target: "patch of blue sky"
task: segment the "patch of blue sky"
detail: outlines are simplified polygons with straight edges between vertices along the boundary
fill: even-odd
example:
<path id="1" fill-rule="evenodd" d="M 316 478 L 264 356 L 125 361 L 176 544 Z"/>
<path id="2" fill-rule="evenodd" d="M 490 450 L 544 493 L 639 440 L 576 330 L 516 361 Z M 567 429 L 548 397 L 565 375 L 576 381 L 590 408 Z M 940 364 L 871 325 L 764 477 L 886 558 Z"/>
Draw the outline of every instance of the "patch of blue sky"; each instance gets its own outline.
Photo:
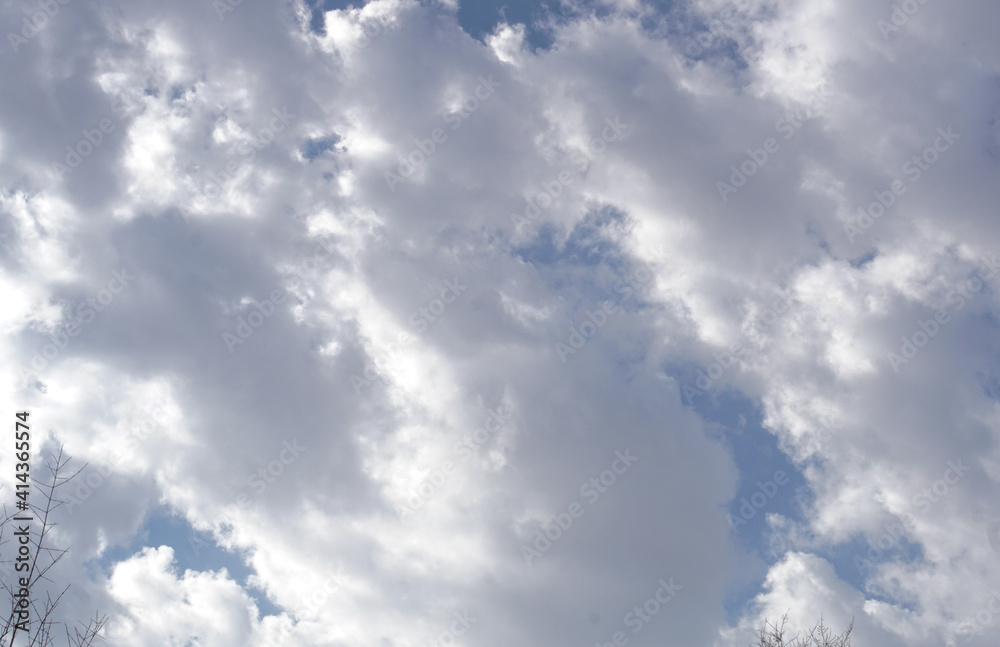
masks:
<path id="1" fill-rule="evenodd" d="M 535 53 L 551 49 L 554 43 L 554 31 L 559 25 L 582 15 L 591 15 L 599 19 L 612 13 L 612 8 L 597 0 L 492 0 L 488 1 L 459 1 L 457 19 L 461 27 L 472 37 L 483 42 L 501 23 L 525 25 L 525 41 L 529 49 Z M 712 61 L 732 68 L 735 74 L 748 67 L 736 41 L 721 33 L 713 18 L 695 14 L 687 3 L 679 3 L 672 0 L 655 0 L 646 3 L 640 23 L 649 34 L 669 39 L 679 53 L 678 61 Z M 323 12 L 364 6 L 365 0 L 309 0 L 312 9 L 311 28 L 318 33 L 323 33 Z"/>
<path id="2" fill-rule="evenodd" d="M 716 385 L 713 390 L 691 400 L 691 405 L 701 418 L 711 425 L 710 435 L 729 446 L 740 473 L 740 485 L 726 512 L 734 522 L 733 535 L 739 551 L 761 561 L 752 570 L 761 576 L 756 582 L 738 581 L 726 599 L 725 606 L 729 622 L 737 621 L 750 601 L 761 592 L 766 565 L 777 562 L 791 546 L 786 542 L 781 530 L 771 531 L 766 521 L 767 514 L 779 514 L 795 524 L 803 522 L 802 511 L 811 505 L 813 494 L 802 474 L 780 449 L 775 436 L 763 428 L 760 407 L 736 390 Z M 888 522 L 883 532 L 871 537 L 855 536 L 851 541 L 833 546 L 809 548 L 809 552 L 825 559 L 831 564 L 839 578 L 857 589 L 866 591 L 869 597 L 908 608 L 903 601 L 892 599 L 869 586 L 869 579 L 878 566 L 893 562 L 912 564 L 924 559 L 923 547 L 899 535 L 899 529 Z M 667 372 L 682 384 L 694 384 L 700 366 L 686 365 L 674 367 Z M 780 471 L 788 476 L 787 484 L 777 484 L 775 474 Z"/>
<path id="3" fill-rule="evenodd" d="M 775 436 L 763 428 L 760 405 L 734 389 L 718 385 L 703 396 L 693 398 L 689 403 L 709 428 L 709 435 L 728 448 L 739 471 L 740 479 L 735 495 L 723 513 L 731 526 L 732 537 L 738 551 L 759 559 L 760 577 L 752 582 L 742 581 L 734 583 L 734 588 L 726 598 L 725 608 L 730 623 L 738 620 L 751 600 L 762 591 L 764 565 L 780 560 L 784 552 L 774 545 L 766 519 L 769 514 L 778 514 L 794 522 L 802 521 L 801 511 L 812 495 L 803 476 L 780 449 Z M 695 384 L 699 366 L 686 365 L 669 367 L 665 371 L 681 384 Z"/>
<path id="4" fill-rule="evenodd" d="M 924 560 L 925 556 L 922 546 L 900 535 L 898 528 L 893 533 L 893 525 L 900 523 L 888 521 L 881 531 L 870 537 L 857 535 L 850 541 L 822 550 L 814 551 L 820 556 L 830 562 L 839 578 L 856 588 L 877 595 L 878 591 L 868 586 L 868 580 L 879 567 L 895 562 L 906 564 L 915 564 Z M 902 603 L 889 597 L 875 597 L 897 605 Z"/>
<path id="5" fill-rule="evenodd" d="M 240 583 L 256 604 L 261 616 L 278 615 L 280 611 L 262 592 L 248 585 L 247 580 L 252 571 L 241 557 L 220 547 L 209 534 L 198 532 L 184 519 L 163 506 L 152 512 L 127 546 L 113 546 L 107 549 L 97 562 L 97 566 L 108 576 L 116 563 L 126 560 L 148 547 L 170 546 L 174 551 L 176 573 L 182 573 L 188 570 L 204 572 L 215 571 L 225 568 L 230 578 Z"/>
<path id="6" fill-rule="evenodd" d="M 581 299 L 596 303 L 609 299 L 620 302 L 627 311 L 640 310 L 648 305 L 643 301 L 641 288 L 652 280 L 651 270 L 642 266 L 623 249 L 618 241 L 629 224 L 624 213 L 608 206 L 589 212 L 562 238 L 560 229 L 549 223 L 541 223 L 533 240 L 525 244 L 513 247 L 511 251 L 514 256 L 535 266 L 543 274 L 553 287 L 561 289 L 572 284 L 576 286 Z M 625 298 L 624 286 L 632 286 L 632 292 Z"/>
<path id="7" fill-rule="evenodd" d="M 472 37 L 482 41 L 501 23 L 525 25 L 525 40 L 532 51 L 547 50 L 553 46 L 553 27 L 581 13 L 589 13 L 601 18 L 611 13 L 611 9 L 596 0 L 554 1 L 533 0 L 459 1 L 457 16 L 460 26 Z M 322 12 L 346 9 L 351 6 L 357 7 L 365 5 L 364 0 L 309 0 L 312 8 L 311 28 L 318 33 L 322 33 L 323 27 Z M 673 3 L 657 2 L 653 5 L 668 5 Z"/>
<path id="8" fill-rule="evenodd" d="M 304 158 L 311 161 L 322 156 L 329 151 L 334 149 L 341 139 L 338 135 L 330 135 L 324 137 L 307 139 L 303 145 L 301 151 Z"/>

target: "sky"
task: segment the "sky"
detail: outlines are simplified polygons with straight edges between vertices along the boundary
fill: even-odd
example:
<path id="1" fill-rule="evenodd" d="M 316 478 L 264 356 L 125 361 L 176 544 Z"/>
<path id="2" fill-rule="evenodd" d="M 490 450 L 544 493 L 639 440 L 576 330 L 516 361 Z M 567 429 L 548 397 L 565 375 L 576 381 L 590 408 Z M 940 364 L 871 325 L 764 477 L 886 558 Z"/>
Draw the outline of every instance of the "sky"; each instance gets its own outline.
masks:
<path id="1" fill-rule="evenodd" d="M 32 476 L 43 481 L 60 446 L 77 476 L 63 487 L 50 540 L 69 551 L 33 593 L 68 591 L 57 610 L 64 623 L 105 614 L 108 646 L 248 647 L 746 646 L 759 627 L 786 614 L 793 633 L 823 622 L 861 647 L 993 647 L 1000 636 L 1000 186 L 1000 3 L 928 0 L 569 0 L 173 1 L 0 0 L 0 357 L 0 409 L 13 430 L 18 412 L 30 412 Z M 0 452 L 0 500 L 12 510 L 18 462 L 11 433 Z"/>

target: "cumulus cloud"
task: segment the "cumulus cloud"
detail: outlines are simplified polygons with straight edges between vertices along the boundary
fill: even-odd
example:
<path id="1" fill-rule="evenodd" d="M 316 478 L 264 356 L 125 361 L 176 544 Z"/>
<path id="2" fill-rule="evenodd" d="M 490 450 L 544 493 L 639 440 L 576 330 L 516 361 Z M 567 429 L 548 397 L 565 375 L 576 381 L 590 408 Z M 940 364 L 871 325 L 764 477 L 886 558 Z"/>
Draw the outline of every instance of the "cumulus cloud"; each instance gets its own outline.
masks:
<path id="1" fill-rule="evenodd" d="M 57 572 L 73 589 L 61 608 L 68 619 L 106 610 L 108 644 L 314 645 L 541 644 L 743 644 L 760 624 L 789 610 L 796 627 L 855 625 L 859 645 L 989 645 L 1000 620 L 990 607 L 1000 561 L 996 320 L 1000 239 L 990 207 L 997 199 L 997 7 L 986 3 L 776 1 L 576 2 L 534 11 L 528 24 L 497 14 L 489 34 L 470 34 L 461 3 L 372 0 L 363 4 L 183 2 L 163 6 L 120 3 L 1 3 L 0 20 L 11 32 L 0 73 L 12 92 L 0 104 L 0 241 L 5 411 L 31 410 L 37 463 L 60 443 L 84 470 L 68 490 L 55 538 L 72 548 Z M 192 556 L 198 536 L 239 558 L 239 573 Z M 752 494 L 780 467 L 794 482 L 758 505 Z M 164 511 L 183 522 L 184 536 L 151 534 L 148 520 Z M 1 454 L 0 483 L 12 491 L 15 459 Z M 744 496 L 754 510 L 738 533 L 730 526 Z"/>

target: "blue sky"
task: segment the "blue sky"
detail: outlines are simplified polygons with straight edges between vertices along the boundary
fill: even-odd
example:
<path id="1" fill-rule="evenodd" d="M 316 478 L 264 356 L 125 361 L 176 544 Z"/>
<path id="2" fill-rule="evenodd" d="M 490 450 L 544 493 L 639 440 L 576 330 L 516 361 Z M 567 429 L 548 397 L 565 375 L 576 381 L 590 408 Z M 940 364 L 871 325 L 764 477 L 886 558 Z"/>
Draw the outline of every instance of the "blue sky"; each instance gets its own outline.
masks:
<path id="1" fill-rule="evenodd" d="M 939 4 L 851 0 L 468 2 L 441 0 L 121 3 L 60 4 L 33 28 L 22 4 L 0 1 L 0 26 L 7 25 L 0 75 L 12 93 L 0 100 L 0 274 L 4 402 L 36 419 L 34 465 L 61 445 L 81 471 L 53 538 L 72 547 L 39 592 L 73 584 L 59 611 L 68 620 L 106 611 L 108 645 L 342 645 L 383 647 L 606 644 L 620 630 L 633 645 L 744 646 L 762 624 L 787 612 L 793 628 L 854 625 L 855 642 L 893 647 L 993 646 L 1000 616 L 989 608 L 1000 568 L 1000 444 L 997 221 L 1000 98 L 996 3 Z M 12 457 L 0 452 L 0 493 L 14 486 Z M 667 603 L 655 599 L 663 581 L 680 587 Z M 635 608 L 656 609 L 634 634 Z"/>
<path id="2" fill-rule="evenodd" d="M 472 37 L 481 41 L 495 30 L 496 26 L 501 23 L 525 25 L 527 44 L 534 50 L 551 48 L 553 41 L 551 30 L 545 27 L 550 20 L 564 19 L 572 6 L 562 2 L 534 2 L 523 0 L 512 0 L 505 2 L 478 2 L 460 3 L 456 15 L 459 26 Z M 322 0 L 322 2 L 314 2 L 313 27 L 320 29 L 322 24 L 321 16 L 323 11 L 346 9 L 350 6 L 361 6 L 361 2 L 345 2 L 338 0 Z M 579 3 L 576 8 L 580 9 L 590 7 L 592 3 Z"/>

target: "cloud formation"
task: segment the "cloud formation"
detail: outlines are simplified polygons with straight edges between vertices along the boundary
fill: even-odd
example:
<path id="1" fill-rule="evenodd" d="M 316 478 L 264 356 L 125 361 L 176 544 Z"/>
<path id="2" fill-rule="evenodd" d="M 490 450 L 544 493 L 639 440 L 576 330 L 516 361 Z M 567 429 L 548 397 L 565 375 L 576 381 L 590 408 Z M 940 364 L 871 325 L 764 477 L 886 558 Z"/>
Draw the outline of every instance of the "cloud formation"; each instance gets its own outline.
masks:
<path id="1" fill-rule="evenodd" d="M 480 40 L 464 29 L 457 1 L 376 0 L 343 9 L 304 2 L 53 2 L 0 4 L 6 96 L 0 103 L 0 278 L 6 411 L 32 410 L 39 454 L 60 444 L 85 468 L 61 514 L 57 540 L 72 547 L 58 574 L 74 587 L 60 608 L 69 619 L 107 610 L 109 645 L 373 645 L 629 644 L 742 645 L 763 621 L 788 611 L 797 627 L 854 625 L 858 644 L 923 646 L 995 644 L 1000 464 L 995 215 L 1000 158 L 999 5 L 984 3 L 797 0 L 573 2 L 526 25 L 501 20 Z M 163 509 L 240 558 L 246 574 L 207 564 L 181 566 L 189 538 L 146 537 L 142 550 L 120 554 Z M 0 494 L 13 490 L 14 458 L 0 452 Z M 541 31 L 552 41 L 542 48 L 528 38 Z"/>

